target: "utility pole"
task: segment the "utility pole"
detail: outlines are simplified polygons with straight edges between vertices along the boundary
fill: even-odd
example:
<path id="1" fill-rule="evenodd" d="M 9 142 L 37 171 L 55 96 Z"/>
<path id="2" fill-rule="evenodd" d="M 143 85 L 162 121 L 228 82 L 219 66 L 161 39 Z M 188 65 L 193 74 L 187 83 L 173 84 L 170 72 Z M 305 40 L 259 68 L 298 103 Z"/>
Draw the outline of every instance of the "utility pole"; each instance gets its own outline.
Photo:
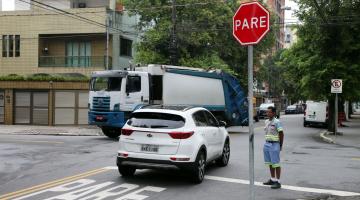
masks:
<path id="1" fill-rule="evenodd" d="M 106 59 L 105 57 L 106 61 L 106 67 L 105 65 L 106 70 L 109 70 L 109 17 L 107 13 L 106 20 Z"/>
<path id="2" fill-rule="evenodd" d="M 171 33 L 170 50 L 170 61 L 172 65 L 177 65 L 178 62 L 177 57 L 177 45 L 176 28 L 176 0 L 172 0 L 172 25 L 173 25 Z"/>

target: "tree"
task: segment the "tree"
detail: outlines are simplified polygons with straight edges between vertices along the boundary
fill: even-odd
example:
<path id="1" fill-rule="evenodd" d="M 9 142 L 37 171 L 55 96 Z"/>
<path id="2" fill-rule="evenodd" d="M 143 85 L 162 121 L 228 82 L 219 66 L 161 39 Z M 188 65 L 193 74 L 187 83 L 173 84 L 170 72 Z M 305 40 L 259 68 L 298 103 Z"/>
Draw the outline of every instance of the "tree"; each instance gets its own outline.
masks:
<path id="1" fill-rule="evenodd" d="M 205 68 L 214 67 L 230 72 L 238 77 L 245 88 L 247 84 L 247 48 L 242 46 L 232 37 L 232 17 L 239 5 L 236 1 L 228 1 L 210 0 L 200 3 L 196 0 L 176 0 L 175 7 L 169 0 L 145 0 L 141 1 L 133 0 L 124 0 L 125 7 L 140 16 L 139 26 L 143 33 L 141 41 L 137 46 L 137 51 L 136 62 L 148 63 L 171 64 L 171 55 L 176 55 L 176 65 Z M 274 42 L 274 35 L 275 27 L 271 34 L 270 32 L 261 43 L 254 48 L 255 65 L 259 63 L 259 59 L 260 55 L 265 54 L 269 51 Z M 175 52 L 172 48 L 172 29 L 175 28 L 176 44 Z M 176 8 L 176 19 L 174 24 L 172 14 L 174 7 Z"/>
<path id="2" fill-rule="evenodd" d="M 281 56 L 281 65 L 286 66 L 287 69 L 285 74 L 290 78 L 291 84 L 298 96 L 303 96 L 313 100 L 329 100 L 329 115 L 330 123 L 329 130 L 333 132 L 335 123 L 333 119 L 334 109 L 334 94 L 330 94 L 330 80 L 336 78 L 343 79 L 343 92 L 340 96 L 340 104 L 345 100 L 355 100 L 360 98 L 360 87 L 354 87 L 360 85 L 360 2 L 353 0 L 326 0 L 322 1 L 310 0 L 298 0 L 299 8 L 297 15 L 302 23 L 298 28 L 298 42 L 291 48 L 283 52 Z"/>

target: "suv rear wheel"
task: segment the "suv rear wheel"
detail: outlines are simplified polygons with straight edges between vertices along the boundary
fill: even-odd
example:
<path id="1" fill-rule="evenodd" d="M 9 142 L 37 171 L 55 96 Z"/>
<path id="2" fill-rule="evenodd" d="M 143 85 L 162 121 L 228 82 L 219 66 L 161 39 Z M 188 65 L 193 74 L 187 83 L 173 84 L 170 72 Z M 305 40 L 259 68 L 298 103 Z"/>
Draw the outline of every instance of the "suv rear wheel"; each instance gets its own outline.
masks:
<path id="1" fill-rule="evenodd" d="M 133 176 L 136 170 L 136 168 L 129 166 L 124 166 L 120 165 L 119 167 L 118 165 L 118 170 L 120 174 L 124 177 L 128 177 Z"/>

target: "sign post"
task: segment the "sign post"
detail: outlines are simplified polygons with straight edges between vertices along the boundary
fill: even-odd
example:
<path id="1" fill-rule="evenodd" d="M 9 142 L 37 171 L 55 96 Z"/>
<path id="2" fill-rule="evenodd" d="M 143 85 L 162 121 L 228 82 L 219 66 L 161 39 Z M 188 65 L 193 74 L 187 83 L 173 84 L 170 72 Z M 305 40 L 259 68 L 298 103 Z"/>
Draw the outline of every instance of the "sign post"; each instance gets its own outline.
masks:
<path id="1" fill-rule="evenodd" d="M 335 124 L 334 135 L 337 135 L 338 121 L 338 93 L 342 93 L 342 79 L 332 79 L 331 82 L 331 93 L 335 93 Z"/>
<path id="2" fill-rule="evenodd" d="M 253 115 L 253 51 L 253 45 L 258 44 L 261 40 L 269 31 L 269 23 L 270 15 L 268 11 L 258 2 L 250 2 L 241 4 L 236 12 L 233 17 L 233 35 L 242 46 L 248 46 L 248 111 L 249 133 L 249 177 L 250 181 L 249 192 L 249 199 L 254 200 L 255 196 L 254 189 L 254 138 Z"/>

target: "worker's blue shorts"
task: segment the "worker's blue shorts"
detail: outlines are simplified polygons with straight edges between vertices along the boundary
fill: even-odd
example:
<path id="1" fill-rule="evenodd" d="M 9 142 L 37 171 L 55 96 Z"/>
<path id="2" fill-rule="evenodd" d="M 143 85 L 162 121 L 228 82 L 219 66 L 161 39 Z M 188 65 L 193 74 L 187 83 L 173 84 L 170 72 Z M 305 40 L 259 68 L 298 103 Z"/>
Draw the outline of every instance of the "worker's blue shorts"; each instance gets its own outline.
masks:
<path id="1" fill-rule="evenodd" d="M 264 157 L 265 164 L 270 166 L 274 168 L 280 167 L 280 143 L 278 142 L 273 143 L 267 142 L 264 145 L 263 149 Z"/>

